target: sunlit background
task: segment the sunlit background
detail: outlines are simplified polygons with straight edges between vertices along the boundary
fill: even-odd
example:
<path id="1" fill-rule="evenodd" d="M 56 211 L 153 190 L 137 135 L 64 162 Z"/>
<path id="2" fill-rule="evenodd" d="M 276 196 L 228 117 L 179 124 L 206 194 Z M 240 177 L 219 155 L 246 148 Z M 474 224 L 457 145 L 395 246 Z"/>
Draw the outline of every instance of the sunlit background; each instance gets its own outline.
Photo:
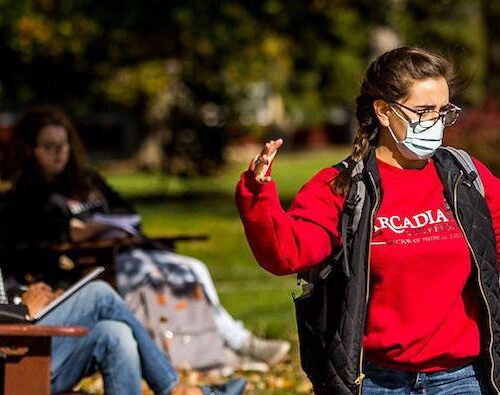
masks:
<path id="1" fill-rule="evenodd" d="M 5 129 L 14 115 L 27 106 L 42 102 L 60 103 L 76 119 L 92 156 L 101 159 L 135 157 L 137 166 L 182 175 L 204 174 L 214 172 L 224 161 L 224 150 L 227 146 L 279 134 L 297 147 L 317 143 L 344 143 L 350 141 L 353 105 L 360 79 L 369 59 L 382 51 L 402 44 L 421 45 L 434 49 L 453 59 L 466 85 L 457 100 L 468 109 L 484 109 L 474 129 L 498 122 L 498 95 L 500 84 L 500 3 L 490 0 L 415 0 L 350 1 L 344 0 L 286 1 L 278 0 L 256 1 L 205 0 L 201 1 L 125 0 L 118 2 L 87 0 L 0 0 L 0 121 Z"/>
<path id="2" fill-rule="evenodd" d="M 286 142 L 274 168 L 283 204 L 287 206 L 300 186 L 318 170 L 345 157 L 356 126 L 353 115 L 355 96 L 368 61 L 381 52 L 405 44 L 422 46 L 436 50 L 454 61 L 464 86 L 452 99 L 464 109 L 461 120 L 447 133 L 449 143 L 468 148 L 499 175 L 500 171 L 500 1 L 488 0 L 358 0 L 295 0 L 188 0 L 178 1 L 156 0 L 0 0 L 0 167 L 2 163 L 1 149 L 10 137 L 12 121 L 22 110 L 37 103 L 59 103 L 74 119 L 86 145 L 91 163 L 104 172 L 111 184 L 138 206 L 148 234 L 209 234 L 209 241 L 179 244 L 179 251 L 203 260 L 210 266 L 225 306 L 259 335 L 288 338 L 294 343 L 291 362 L 265 375 L 251 378 L 250 394 L 287 394 L 308 393 L 310 389 L 299 368 L 291 293 L 297 289 L 293 277 L 275 278 L 258 267 L 247 246 L 233 202 L 234 187 L 240 174 L 265 138 L 283 137 Z"/>

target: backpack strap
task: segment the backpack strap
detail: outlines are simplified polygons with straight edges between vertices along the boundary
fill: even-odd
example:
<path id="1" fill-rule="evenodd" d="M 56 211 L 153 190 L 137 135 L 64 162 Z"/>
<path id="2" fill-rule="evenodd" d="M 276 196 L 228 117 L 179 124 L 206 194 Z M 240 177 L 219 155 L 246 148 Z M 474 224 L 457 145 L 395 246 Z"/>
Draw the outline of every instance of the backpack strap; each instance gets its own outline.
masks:
<path id="1" fill-rule="evenodd" d="M 348 246 L 347 240 L 350 240 L 357 230 L 360 222 L 362 209 L 366 198 L 366 186 L 363 181 L 362 174 L 364 167 L 364 162 L 362 161 L 357 162 L 352 161 L 351 165 L 354 166 L 351 175 L 351 185 L 346 200 L 345 199 L 341 220 L 341 231 L 343 258 L 343 271 L 346 277 L 350 277 Z"/>
<path id="2" fill-rule="evenodd" d="M 485 192 L 483 183 L 479 175 L 476 167 L 470 155 L 466 151 L 449 146 L 442 146 L 441 148 L 451 153 L 466 173 L 468 178 L 473 184 L 476 189 L 484 198 Z"/>
<path id="3" fill-rule="evenodd" d="M 337 164 L 330 166 L 336 169 L 340 172 L 341 172 L 347 169 L 356 165 L 356 161 L 353 160 L 351 156 L 349 156 Z"/>
<path id="4" fill-rule="evenodd" d="M 366 187 L 362 179 L 362 174 L 364 167 L 364 161 L 355 162 L 350 156 L 339 163 L 331 166 L 341 172 L 353 167 L 351 175 L 351 185 L 346 199 L 344 205 L 343 214 L 348 214 L 346 218 L 343 217 L 343 221 L 345 221 L 344 232 L 346 235 L 350 232 L 355 233 L 359 224 L 361 216 L 361 210 L 364 203 L 366 192 Z M 352 222 L 350 219 L 352 216 Z"/>
<path id="5" fill-rule="evenodd" d="M 348 247 L 347 242 L 357 230 L 361 217 L 361 212 L 365 199 L 366 191 L 366 187 L 362 179 L 362 172 L 364 168 L 363 161 L 357 162 L 349 156 L 342 161 L 332 166 L 334 168 L 341 172 L 352 168 L 351 179 L 351 185 L 343 207 L 340 224 L 340 231 L 342 242 L 342 248 L 327 259 L 324 264 L 323 268 L 318 272 L 310 270 L 304 272 L 298 273 L 297 278 L 298 282 L 303 279 L 310 283 L 316 278 L 325 279 L 330 273 L 333 265 L 338 263 L 342 265 L 342 270 L 345 276 L 349 278 L 350 274 L 348 255 Z"/>

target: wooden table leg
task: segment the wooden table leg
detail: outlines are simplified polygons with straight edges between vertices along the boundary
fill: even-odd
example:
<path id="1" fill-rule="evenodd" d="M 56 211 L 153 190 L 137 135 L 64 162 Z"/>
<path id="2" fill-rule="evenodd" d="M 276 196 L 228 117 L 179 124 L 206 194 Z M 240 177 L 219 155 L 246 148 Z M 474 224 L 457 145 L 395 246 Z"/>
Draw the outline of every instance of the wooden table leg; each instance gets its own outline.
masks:
<path id="1" fill-rule="evenodd" d="M 4 382 L 3 395 L 50 395 L 50 379 L 51 357 L 50 353 L 51 337 L 30 337 L 16 338 L 15 343 L 11 343 L 12 339 L 7 337 L 1 340 L 3 352 L 6 356 L 4 367 Z"/>
<path id="2" fill-rule="evenodd" d="M 3 395 L 50 395 L 51 363 L 51 336 L 83 336 L 87 333 L 87 329 L 83 327 L 59 326 L 47 326 L 24 324 L 2 325 L 0 327 L 0 354 L 4 356 Z"/>

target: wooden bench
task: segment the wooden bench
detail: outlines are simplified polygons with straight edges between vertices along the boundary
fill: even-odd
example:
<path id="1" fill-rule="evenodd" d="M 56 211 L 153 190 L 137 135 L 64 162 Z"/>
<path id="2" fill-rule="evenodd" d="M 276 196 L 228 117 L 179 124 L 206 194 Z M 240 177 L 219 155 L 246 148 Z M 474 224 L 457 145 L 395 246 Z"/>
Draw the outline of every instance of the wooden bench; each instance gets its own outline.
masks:
<path id="1" fill-rule="evenodd" d="M 191 242 L 196 241 L 204 241 L 208 240 L 208 236 L 204 234 L 192 234 L 185 235 L 181 234 L 169 236 L 152 238 L 148 240 L 147 247 L 143 247 L 144 242 L 135 237 L 131 237 L 120 239 L 112 239 L 56 244 L 49 247 L 50 251 L 58 255 L 59 263 L 59 268 L 64 268 L 65 262 L 69 263 L 68 270 L 80 270 L 80 276 L 81 276 L 96 266 L 104 266 L 107 270 L 100 276 L 116 289 L 116 269 L 115 264 L 117 255 L 121 250 L 132 247 L 153 248 L 164 249 L 175 251 L 176 243 L 187 241 Z"/>
<path id="2" fill-rule="evenodd" d="M 21 245 L 11 246 L 0 246 L 0 262 L 3 262 L 2 270 L 5 278 L 20 272 L 29 273 L 40 265 L 51 265 L 51 270 L 64 272 L 64 277 L 79 278 L 96 266 L 103 266 L 107 269 L 100 277 L 116 288 L 116 269 L 115 264 L 117 254 L 124 249 L 133 247 L 146 248 L 158 248 L 174 251 L 178 242 L 206 241 L 209 237 L 204 234 L 179 234 L 169 236 L 152 238 L 146 242 L 134 237 L 78 242 L 71 242 L 41 246 L 36 248 Z M 29 279 L 17 279 L 23 282 Z M 31 262 L 31 267 L 25 265 Z"/>
<path id="3" fill-rule="evenodd" d="M 50 395 L 51 363 L 51 336 L 83 336 L 87 334 L 87 328 L 79 326 L 49 326 L 26 324 L 0 324 L 0 352 L 4 357 L 4 367 L 2 389 L 2 395 Z"/>

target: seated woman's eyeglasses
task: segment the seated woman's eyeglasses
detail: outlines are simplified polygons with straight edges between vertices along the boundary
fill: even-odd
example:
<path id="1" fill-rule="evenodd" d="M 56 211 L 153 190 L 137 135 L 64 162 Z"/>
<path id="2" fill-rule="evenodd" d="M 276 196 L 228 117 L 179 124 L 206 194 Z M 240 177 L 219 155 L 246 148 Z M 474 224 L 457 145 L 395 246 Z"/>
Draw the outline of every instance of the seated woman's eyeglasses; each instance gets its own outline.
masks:
<path id="1" fill-rule="evenodd" d="M 417 123 L 424 129 L 421 131 L 431 128 L 440 118 L 442 121 L 444 126 L 447 127 L 452 126 L 456 122 L 459 117 L 461 110 L 461 108 L 451 103 L 448 104 L 442 111 L 438 111 L 427 109 L 416 110 L 395 101 L 390 101 L 387 103 L 393 104 L 417 115 L 418 115 L 418 120 L 416 121 L 409 120 L 405 113 L 401 114 L 411 123 Z"/>

